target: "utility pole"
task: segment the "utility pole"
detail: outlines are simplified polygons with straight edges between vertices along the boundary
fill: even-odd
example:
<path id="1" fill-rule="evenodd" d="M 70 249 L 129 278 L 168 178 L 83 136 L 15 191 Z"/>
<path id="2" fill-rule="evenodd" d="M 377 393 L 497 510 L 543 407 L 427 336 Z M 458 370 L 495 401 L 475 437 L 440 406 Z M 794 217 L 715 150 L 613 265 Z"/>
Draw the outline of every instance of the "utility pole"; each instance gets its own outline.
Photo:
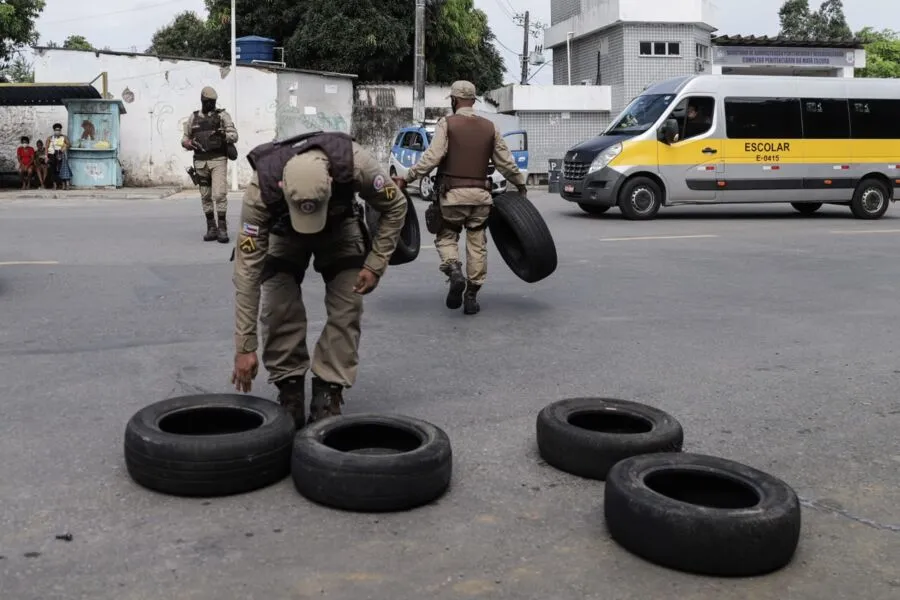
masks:
<path id="1" fill-rule="evenodd" d="M 233 104 L 231 113 L 234 121 L 237 117 L 238 91 L 236 53 L 237 55 L 236 36 L 236 0 L 231 0 L 231 12 L 230 25 L 231 33 L 231 70 L 233 81 Z M 238 167 L 238 161 L 232 161 L 232 175 L 231 190 L 235 192 L 239 190 L 238 183 L 239 170 Z"/>
<path id="2" fill-rule="evenodd" d="M 413 104 L 413 120 L 417 123 L 424 121 L 425 115 L 425 108 L 424 104 L 425 96 L 425 57 L 424 53 L 425 39 L 425 33 L 424 29 L 425 21 L 425 0 L 416 0 L 415 21 L 415 54 L 414 77 Z"/>
<path id="3" fill-rule="evenodd" d="M 524 18 L 524 39 L 523 46 L 522 63 L 521 67 L 522 71 L 521 80 L 521 85 L 526 85 L 528 78 L 528 54 L 529 50 L 528 45 L 528 40 L 530 32 L 530 12 L 526 10 Z"/>

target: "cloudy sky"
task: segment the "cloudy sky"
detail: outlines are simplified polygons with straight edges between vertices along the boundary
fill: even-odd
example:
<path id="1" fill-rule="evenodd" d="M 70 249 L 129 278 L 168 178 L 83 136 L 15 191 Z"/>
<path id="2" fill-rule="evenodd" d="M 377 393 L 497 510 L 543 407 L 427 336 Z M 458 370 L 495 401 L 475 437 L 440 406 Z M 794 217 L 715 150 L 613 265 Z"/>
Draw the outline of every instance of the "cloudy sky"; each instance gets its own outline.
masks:
<path id="1" fill-rule="evenodd" d="M 61 43 L 69 34 L 81 34 L 97 47 L 108 46 L 115 50 L 144 52 L 154 32 L 169 22 L 182 10 L 194 10 L 205 16 L 203 0 L 120 0 L 107 4 L 115 9 L 100 8 L 107 3 L 87 0 L 46 0 L 46 9 L 37 24 L 42 44 L 51 40 Z M 522 48 L 522 30 L 511 18 L 517 12 L 531 11 L 531 19 L 550 24 L 550 0 L 475 0 L 475 5 L 487 13 L 490 25 L 498 39 L 498 47 L 507 64 L 507 82 L 519 79 L 517 54 Z M 720 34 L 775 35 L 778 30 L 777 12 L 783 0 L 717 0 L 720 22 L 716 24 Z M 845 0 L 845 13 L 852 29 L 857 30 L 867 25 L 900 30 L 900 10 L 885 10 L 891 0 Z M 552 65 L 548 65 L 532 78 L 532 83 L 552 83 Z M 810 5 L 817 9 L 819 0 L 811 0 Z M 415 0 L 396 0 L 409 2 L 412 11 Z M 668 0 L 646 0 L 647 4 Z"/>

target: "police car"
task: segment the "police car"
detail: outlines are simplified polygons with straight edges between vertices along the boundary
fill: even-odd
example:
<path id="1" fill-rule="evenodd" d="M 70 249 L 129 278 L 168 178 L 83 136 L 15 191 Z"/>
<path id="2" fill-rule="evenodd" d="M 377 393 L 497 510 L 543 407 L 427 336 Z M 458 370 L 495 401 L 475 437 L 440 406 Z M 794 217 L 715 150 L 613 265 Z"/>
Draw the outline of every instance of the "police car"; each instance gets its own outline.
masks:
<path id="1" fill-rule="evenodd" d="M 411 126 L 400 129 L 394 139 L 389 161 L 389 171 L 391 176 L 404 177 L 409 169 L 418 161 L 430 145 L 433 138 L 437 121 L 427 120 L 420 126 Z M 526 131 L 512 131 L 502 134 L 520 170 L 527 176 L 528 158 Z M 492 187 L 491 193 L 495 196 L 504 193 L 507 188 L 507 182 L 503 175 L 490 164 L 488 172 Z M 430 198 L 434 188 L 434 178 L 438 169 L 436 169 L 418 181 L 420 196 L 424 199 Z"/>

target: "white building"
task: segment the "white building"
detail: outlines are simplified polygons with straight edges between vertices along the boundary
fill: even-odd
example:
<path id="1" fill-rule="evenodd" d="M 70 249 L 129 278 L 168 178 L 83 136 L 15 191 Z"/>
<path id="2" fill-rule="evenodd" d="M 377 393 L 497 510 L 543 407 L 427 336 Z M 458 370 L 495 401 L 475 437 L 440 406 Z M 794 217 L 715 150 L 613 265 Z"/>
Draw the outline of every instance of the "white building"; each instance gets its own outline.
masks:
<path id="1" fill-rule="evenodd" d="M 227 109 L 234 119 L 239 135 L 238 149 L 239 185 L 246 185 L 252 172 L 245 155 L 257 145 L 312 130 L 323 129 L 350 132 L 353 112 L 353 75 L 325 73 L 267 66 L 237 65 L 237 98 L 234 97 L 234 78 L 229 63 L 160 57 L 144 54 L 35 48 L 35 82 L 89 82 L 105 71 L 111 97 L 122 100 L 128 113 L 121 117 L 119 160 L 125 172 L 125 185 L 192 185 L 185 169 L 191 162 L 191 153 L 181 148 L 182 126 L 192 111 L 200 109 L 200 90 L 211 85 L 219 95 L 218 105 Z M 32 139 L 48 137 L 53 122 L 66 123 L 66 110 L 62 106 L 36 111 L 36 122 L 30 125 Z"/>

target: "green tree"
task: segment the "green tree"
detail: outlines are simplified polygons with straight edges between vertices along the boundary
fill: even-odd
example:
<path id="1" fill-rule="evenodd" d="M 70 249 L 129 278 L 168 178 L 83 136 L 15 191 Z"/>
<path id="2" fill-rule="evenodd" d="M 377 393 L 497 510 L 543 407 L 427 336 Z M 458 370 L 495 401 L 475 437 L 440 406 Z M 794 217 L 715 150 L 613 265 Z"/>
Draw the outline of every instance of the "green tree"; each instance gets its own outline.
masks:
<path id="1" fill-rule="evenodd" d="M 23 46 L 36 44 L 39 39 L 39 35 L 35 28 L 35 20 L 39 17 L 45 6 L 44 0 L 4 0 L 0 5 L 0 55 L 0 63 L 6 65 Z"/>
<path id="2" fill-rule="evenodd" d="M 864 45 L 866 52 L 866 68 L 856 70 L 856 77 L 885 78 L 900 78 L 900 32 L 887 29 L 878 31 L 871 27 L 866 27 L 859 31 L 856 36 Z"/>
<path id="3" fill-rule="evenodd" d="M 825 0 L 816 12 L 811 12 L 808 0 L 786 0 L 778 12 L 781 27 L 778 35 L 789 39 L 804 40 L 848 40 L 853 38 L 852 31 L 847 23 L 843 10 L 842 0 Z"/>
<path id="4" fill-rule="evenodd" d="M 22 54 L 17 54 L 14 59 L 10 62 L 0 71 L 0 75 L 7 81 L 13 83 L 34 83 L 34 72 L 32 63 L 28 62 Z"/>
<path id="5" fill-rule="evenodd" d="M 67 49 L 82 50 L 93 50 L 94 48 L 90 42 L 83 36 L 72 34 L 65 39 L 61 48 Z"/>
<path id="6" fill-rule="evenodd" d="M 258 35 L 272 38 L 285 49 L 285 61 L 290 67 L 354 73 L 363 81 L 411 80 L 413 75 L 414 29 L 414 12 L 408 3 L 386 0 L 236 0 L 237 36 Z M 502 59 L 492 44 L 493 34 L 487 25 L 486 14 L 474 8 L 473 0 L 426 0 L 426 76 L 430 82 L 447 82 L 461 78 L 470 79 L 480 89 L 490 89 L 501 85 L 504 70 Z M 183 15 L 154 35 L 151 53 L 176 55 L 225 60 L 230 59 L 230 0 L 205 0 L 209 15 L 205 21 L 194 16 L 190 21 Z"/>

